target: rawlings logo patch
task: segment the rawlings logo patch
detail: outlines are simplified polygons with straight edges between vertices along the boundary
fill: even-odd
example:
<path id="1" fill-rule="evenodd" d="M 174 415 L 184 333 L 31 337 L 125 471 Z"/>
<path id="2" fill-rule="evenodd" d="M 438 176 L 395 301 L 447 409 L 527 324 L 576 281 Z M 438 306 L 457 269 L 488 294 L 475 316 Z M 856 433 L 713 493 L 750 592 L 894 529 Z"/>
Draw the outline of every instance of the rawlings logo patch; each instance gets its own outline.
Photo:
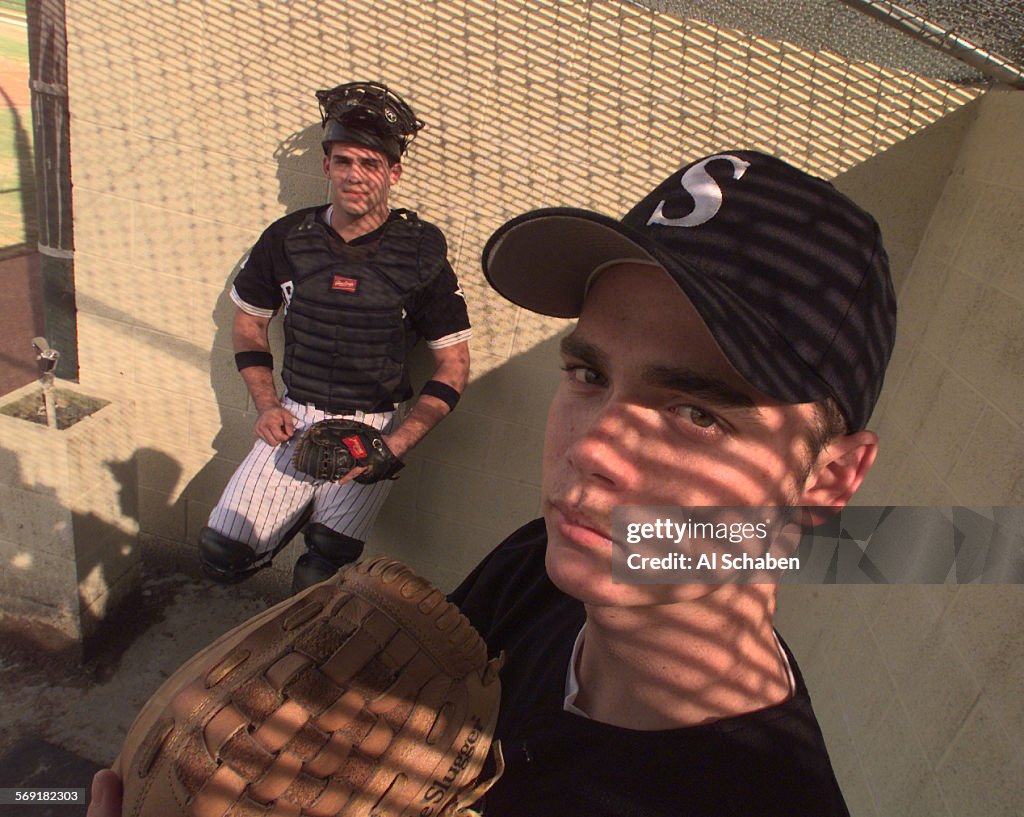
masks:
<path id="1" fill-rule="evenodd" d="M 331 286 L 332 290 L 336 290 L 353 293 L 357 292 L 358 280 L 338 275 L 335 275 Z"/>
<path id="2" fill-rule="evenodd" d="M 367 452 L 361 440 L 358 436 L 343 437 L 343 442 L 348 449 L 351 455 L 357 460 L 362 460 L 367 458 Z"/>

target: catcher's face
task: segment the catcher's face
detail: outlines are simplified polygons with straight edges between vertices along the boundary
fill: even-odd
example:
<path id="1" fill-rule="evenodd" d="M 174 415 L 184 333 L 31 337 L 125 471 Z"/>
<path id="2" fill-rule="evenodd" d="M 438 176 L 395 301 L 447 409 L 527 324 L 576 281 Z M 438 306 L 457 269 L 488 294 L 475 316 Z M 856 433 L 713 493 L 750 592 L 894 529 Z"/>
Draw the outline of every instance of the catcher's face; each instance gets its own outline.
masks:
<path id="1" fill-rule="evenodd" d="M 633 585 L 611 582 L 611 513 L 616 506 L 771 506 L 801 503 L 818 479 L 818 464 L 809 462 L 808 433 L 815 416 L 812 404 L 786 405 L 757 391 L 736 373 L 685 296 L 661 269 L 637 264 L 621 264 L 603 273 L 588 294 L 578 324 L 562 345 L 564 375 L 550 409 L 546 435 L 543 477 L 543 504 L 548 533 L 547 567 L 552 580 L 564 591 L 591 604 L 614 605 L 663 604 L 702 596 L 714 589 L 697 585 Z"/>
<path id="2" fill-rule="evenodd" d="M 366 147 L 335 142 L 331 146 L 330 152 L 324 159 L 324 172 L 330 183 L 332 204 L 350 221 L 377 216 L 382 219 L 387 216 L 389 195 L 392 186 L 397 183 L 401 175 L 401 163 L 396 163 L 389 166 L 387 158 L 382 152 Z"/>

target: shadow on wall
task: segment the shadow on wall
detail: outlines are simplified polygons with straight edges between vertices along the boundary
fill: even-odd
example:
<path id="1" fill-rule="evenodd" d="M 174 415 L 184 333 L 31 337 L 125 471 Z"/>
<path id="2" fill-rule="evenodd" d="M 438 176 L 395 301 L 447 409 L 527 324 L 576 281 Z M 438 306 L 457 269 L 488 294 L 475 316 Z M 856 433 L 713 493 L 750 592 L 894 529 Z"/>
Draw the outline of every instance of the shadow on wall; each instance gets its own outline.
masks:
<path id="1" fill-rule="evenodd" d="M 6 654 L 43 652 L 49 658 L 76 663 L 90 660 L 98 653 L 116 657 L 139 631 L 124 624 L 138 620 L 130 612 L 139 608 L 137 581 L 112 610 L 106 610 L 83 593 L 83 587 L 110 586 L 110 582 L 124 582 L 124 565 L 108 563 L 111 558 L 130 558 L 129 551 L 112 554 L 108 543 L 127 539 L 124 530 L 95 514 L 72 511 L 69 515 L 52 487 L 29 483 L 22 475 L 18 453 L 0 448 L 0 471 L 6 475 L 2 489 L 4 512 L 0 525 L 0 546 L 4 554 L 5 567 L 0 576 L 0 594 L 4 601 L 0 624 Z M 136 456 L 126 461 L 105 462 L 118 486 L 117 503 L 124 518 L 137 525 Z M 69 629 L 86 634 L 81 643 L 70 635 Z M 69 517 L 73 533 L 65 530 Z"/>
<path id="2" fill-rule="evenodd" d="M 146 581 L 131 580 L 131 590 L 100 618 L 78 587 L 84 581 L 91 587 L 109 578 L 121 579 L 123 566 L 114 562 L 128 555 L 123 550 L 117 553 L 94 545 L 125 537 L 123 530 L 92 513 L 70 513 L 74 534 L 74 553 L 67 552 L 64 508 L 51 488 L 31 484 L 22 477 L 18 454 L 0 447 L 0 468 L 7 477 L 0 490 L 5 512 L 0 519 L 0 554 L 5 564 L 0 576 L 0 596 L 4 601 L 0 630 L 4 657 L 29 664 L 47 661 L 74 667 L 88 666 L 107 675 L 115 670 L 119 659 L 132 642 L 165 614 L 164 605 L 174 598 L 153 590 L 174 573 L 203 582 L 192 548 L 183 553 L 163 546 L 149 547 L 139 542 Z M 181 474 L 181 465 L 171 456 L 157 449 L 142 447 L 125 460 L 105 462 L 116 483 L 116 503 L 123 517 L 137 525 L 141 514 L 135 475 L 143 468 L 160 483 L 152 492 L 159 497 L 172 496 Z M 250 589 L 272 604 L 288 596 L 287 589 L 261 578 L 250 582 Z M 69 620 L 80 614 L 80 627 L 88 635 L 81 645 L 68 634 Z M 173 511 L 176 503 L 146 509 L 157 517 Z M 55 507 L 49 517 L 37 511 L 50 505 Z"/>
<path id="3" fill-rule="evenodd" d="M 237 408 L 241 380 L 235 369 L 233 357 L 232 325 L 236 307 L 230 296 L 233 281 L 247 258 L 247 252 L 232 268 L 214 305 L 212 314 L 216 329 L 210 355 L 210 381 L 220 414 L 220 429 L 210 444 L 216 452 L 210 462 L 196 473 L 177 499 L 188 515 L 184 558 L 193 558 L 195 546 L 194 539 L 239 461 L 246 455 L 253 442 L 252 429 L 256 416 L 247 394 L 244 411 Z M 279 186 L 278 199 L 286 213 L 326 202 L 325 185 L 322 170 L 321 126 L 312 125 L 287 137 L 273 153 L 278 165 L 277 178 Z M 278 371 L 277 382 L 281 391 L 279 366 L 283 356 L 283 334 L 280 319 L 275 319 L 270 326 L 271 345 Z"/>

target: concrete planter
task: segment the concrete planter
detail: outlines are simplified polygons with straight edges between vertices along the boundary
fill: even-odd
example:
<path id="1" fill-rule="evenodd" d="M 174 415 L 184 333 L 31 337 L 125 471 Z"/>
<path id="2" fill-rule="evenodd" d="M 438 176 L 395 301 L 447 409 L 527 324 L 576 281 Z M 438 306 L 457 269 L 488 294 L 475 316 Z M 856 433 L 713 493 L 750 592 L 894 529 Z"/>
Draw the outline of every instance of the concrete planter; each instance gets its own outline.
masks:
<path id="1" fill-rule="evenodd" d="M 138 584 L 140 565 L 138 542 L 137 486 L 130 405 L 84 394 L 75 384 L 58 381 L 57 396 L 78 420 L 60 431 L 10 414 L 40 391 L 35 383 L 0 400 L 0 584 L 0 628 L 26 635 L 52 649 L 69 649 L 79 654 L 107 617 Z"/>

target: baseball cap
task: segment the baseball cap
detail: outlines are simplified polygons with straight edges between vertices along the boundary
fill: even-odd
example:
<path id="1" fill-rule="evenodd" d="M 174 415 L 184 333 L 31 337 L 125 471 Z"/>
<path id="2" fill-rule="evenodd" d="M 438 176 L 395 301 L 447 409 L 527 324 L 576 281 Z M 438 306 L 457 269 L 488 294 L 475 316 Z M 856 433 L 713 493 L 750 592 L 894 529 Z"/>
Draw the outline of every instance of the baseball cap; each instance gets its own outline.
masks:
<path id="1" fill-rule="evenodd" d="M 528 212 L 504 224 L 489 239 L 483 251 L 483 272 L 492 286 L 510 301 L 540 314 L 562 317 L 578 317 L 589 283 L 601 270 L 619 261 L 653 262 L 664 269 L 690 299 L 731 364 L 755 388 L 785 403 L 806 403 L 834 397 L 852 431 L 865 428 L 878 397 L 895 338 L 896 303 L 886 254 L 876 220 L 828 183 L 763 152 L 733 150 L 702 158 L 670 175 L 620 220 L 578 208 L 549 208 Z"/>

